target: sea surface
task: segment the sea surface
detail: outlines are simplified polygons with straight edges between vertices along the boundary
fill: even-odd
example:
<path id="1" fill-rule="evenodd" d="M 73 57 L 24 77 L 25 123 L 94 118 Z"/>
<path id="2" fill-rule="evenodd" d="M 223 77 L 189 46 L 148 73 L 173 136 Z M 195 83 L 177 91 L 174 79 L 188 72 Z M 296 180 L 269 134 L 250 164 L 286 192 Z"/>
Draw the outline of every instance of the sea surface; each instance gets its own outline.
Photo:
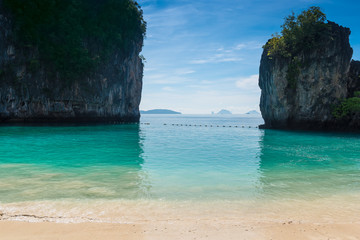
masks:
<path id="1" fill-rule="evenodd" d="M 233 209 L 242 204 L 242 211 L 270 202 L 323 202 L 327 199 L 329 203 L 341 197 L 350 201 L 345 207 L 360 205 L 360 134 L 266 130 L 258 129 L 258 125 L 264 123 L 259 115 L 142 115 L 140 124 L 73 126 L 0 126 L 0 211 L 9 219 L 19 219 L 29 217 L 30 213 L 39 217 L 72 218 L 78 216 L 89 219 L 95 219 L 101 215 L 112 219 L 116 211 L 130 215 L 137 205 L 149 209 L 173 208 L 185 203 L 192 206 L 207 202 L 208 210 L 216 206 L 225 209 L 229 206 Z M 118 221 L 125 221 L 130 218 L 124 217 Z"/>

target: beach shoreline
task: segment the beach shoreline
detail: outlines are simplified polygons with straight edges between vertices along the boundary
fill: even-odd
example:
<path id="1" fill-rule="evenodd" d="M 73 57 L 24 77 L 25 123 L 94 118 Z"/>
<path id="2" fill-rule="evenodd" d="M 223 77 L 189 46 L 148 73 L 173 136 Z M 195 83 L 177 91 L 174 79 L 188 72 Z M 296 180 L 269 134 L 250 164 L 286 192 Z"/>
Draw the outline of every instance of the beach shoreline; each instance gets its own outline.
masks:
<path id="1" fill-rule="evenodd" d="M 168 201 L 109 201 L 101 203 L 97 201 L 89 202 L 40 202 L 0 204 L 0 239 L 9 240 L 46 240 L 51 239 L 84 240 L 95 239 L 156 240 L 207 239 L 212 240 L 225 239 L 229 240 L 250 239 L 360 239 L 360 207 L 357 200 L 357 195 L 341 195 L 321 199 L 292 201 L 286 200 L 258 202 L 224 201 L 204 202 L 184 201 L 180 202 Z"/>

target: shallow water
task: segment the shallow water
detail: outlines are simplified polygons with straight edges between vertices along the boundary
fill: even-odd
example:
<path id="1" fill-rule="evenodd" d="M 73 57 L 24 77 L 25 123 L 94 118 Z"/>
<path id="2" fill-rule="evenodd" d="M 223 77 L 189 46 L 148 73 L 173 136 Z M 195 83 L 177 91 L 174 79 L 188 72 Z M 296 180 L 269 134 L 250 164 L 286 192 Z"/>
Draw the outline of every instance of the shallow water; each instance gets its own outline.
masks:
<path id="1" fill-rule="evenodd" d="M 144 115 L 141 119 L 141 124 L 55 127 L 0 127 L 0 210 L 7 207 L 17 211 L 25 211 L 24 207 L 36 209 L 34 205 L 41 203 L 64 202 L 81 203 L 88 202 L 114 205 L 114 201 L 120 204 L 126 202 L 161 202 L 223 202 L 241 201 L 248 206 L 262 202 L 291 201 L 316 201 L 323 198 L 335 198 L 339 196 L 357 196 L 360 192 L 360 135 L 346 133 L 332 133 L 261 130 L 255 127 L 262 123 L 262 118 L 243 115 L 218 116 L 184 115 Z"/>

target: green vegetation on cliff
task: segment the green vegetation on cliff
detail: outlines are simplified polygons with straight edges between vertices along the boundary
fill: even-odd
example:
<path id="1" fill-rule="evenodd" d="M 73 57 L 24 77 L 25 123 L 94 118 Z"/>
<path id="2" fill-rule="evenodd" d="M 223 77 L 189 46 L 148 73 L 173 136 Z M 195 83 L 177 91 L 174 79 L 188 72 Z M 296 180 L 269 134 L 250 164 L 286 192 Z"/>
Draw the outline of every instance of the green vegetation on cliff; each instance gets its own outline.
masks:
<path id="1" fill-rule="evenodd" d="M 335 107 L 332 113 L 334 117 L 338 119 L 342 119 L 346 117 L 350 114 L 355 114 L 360 112 L 360 91 L 356 91 L 354 94 L 354 97 L 348 98 L 343 100 L 340 104 Z"/>
<path id="2" fill-rule="evenodd" d="M 296 88 L 296 80 L 300 71 L 300 67 L 305 64 L 304 62 L 299 60 L 299 54 L 303 53 L 307 53 L 321 47 L 322 42 L 328 37 L 330 32 L 329 25 L 325 23 L 326 19 L 326 16 L 319 7 L 311 7 L 307 10 L 305 10 L 297 16 L 293 13 L 285 18 L 285 22 L 281 27 L 281 35 L 276 34 L 268 41 L 264 47 L 267 51 L 268 58 L 281 57 L 288 59 L 290 63 L 287 74 L 287 78 L 290 88 Z"/>
<path id="3" fill-rule="evenodd" d="M 327 24 L 325 23 L 326 19 L 326 15 L 321 11 L 319 7 L 311 7 L 307 10 L 305 10 L 297 16 L 293 13 L 285 18 L 285 22 L 281 27 L 281 35 L 277 34 L 271 39 L 268 42 L 264 47 L 268 50 L 268 56 L 274 56 L 291 57 L 301 52 L 311 51 L 316 48 L 321 46 L 321 41 L 324 37 L 328 36 L 329 28 Z"/>
<path id="4" fill-rule="evenodd" d="M 28 61 L 29 68 L 35 70 L 40 66 L 44 66 L 48 73 L 58 73 L 57 77 L 60 77 L 64 83 L 70 83 L 80 78 L 88 75 L 92 72 L 114 52 L 119 52 L 124 56 L 130 52 L 133 46 L 134 41 L 140 41 L 145 34 L 146 28 L 146 24 L 143 18 L 142 11 L 137 2 L 133 0 L 106 0 L 102 1 L 94 0 L 4 0 L 4 6 L 12 13 L 15 33 L 15 41 L 19 47 L 23 47 L 26 49 L 37 50 L 38 54 Z"/>

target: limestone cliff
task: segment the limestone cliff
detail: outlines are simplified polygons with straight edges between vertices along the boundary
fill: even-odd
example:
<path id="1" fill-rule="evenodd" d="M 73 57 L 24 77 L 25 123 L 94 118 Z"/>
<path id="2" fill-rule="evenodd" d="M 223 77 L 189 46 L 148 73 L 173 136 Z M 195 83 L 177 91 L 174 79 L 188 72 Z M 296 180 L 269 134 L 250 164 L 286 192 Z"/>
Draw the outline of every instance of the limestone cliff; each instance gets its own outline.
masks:
<path id="1" fill-rule="evenodd" d="M 35 68 L 32 64 L 32 59 L 39 59 L 39 53 L 37 47 L 27 48 L 22 46 L 15 41 L 13 21 L 12 16 L 4 11 L 0 0 L 0 119 L 0 123 L 17 122 L 54 122 L 58 123 L 65 122 L 137 122 L 140 116 L 139 108 L 142 86 L 143 66 L 142 59 L 138 56 L 142 48 L 143 38 L 132 40 L 129 53 L 125 56 L 119 51 L 112 52 L 105 62 L 101 63 L 92 74 L 86 75 L 81 79 L 77 79 L 69 85 L 64 84 L 64 79 L 60 79 L 57 73 L 49 74 L 41 63 Z M 39 64 L 36 60 L 33 64 Z"/>
<path id="2" fill-rule="evenodd" d="M 338 119 L 333 115 L 334 106 L 338 105 L 342 100 L 353 96 L 354 92 L 360 90 L 360 83 L 359 79 L 360 71 L 360 63 L 355 61 L 351 62 L 352 55 L 353 51 L 349 43 L 350 30 L 346 28 L 329 21 L 327 24 L 330 30 L 330 34 L 322 41 L 319 47 L 309 52 L 302 51 L 296 55 L 299 62 L 299 69 L 294 86 L 290 86 L 287 76 L 291 59 L 279 56 L 269 57 L 268 50 L 265 46 L 261 60 L 259 78 L 259 84 L 261 91 L 260 109 L 265 122 L 264 127 L 268 128 L 291 129 L 360 129 L 358 123 L 360 118 L 353 116 L 347 116 L 346 118 Z"/>

